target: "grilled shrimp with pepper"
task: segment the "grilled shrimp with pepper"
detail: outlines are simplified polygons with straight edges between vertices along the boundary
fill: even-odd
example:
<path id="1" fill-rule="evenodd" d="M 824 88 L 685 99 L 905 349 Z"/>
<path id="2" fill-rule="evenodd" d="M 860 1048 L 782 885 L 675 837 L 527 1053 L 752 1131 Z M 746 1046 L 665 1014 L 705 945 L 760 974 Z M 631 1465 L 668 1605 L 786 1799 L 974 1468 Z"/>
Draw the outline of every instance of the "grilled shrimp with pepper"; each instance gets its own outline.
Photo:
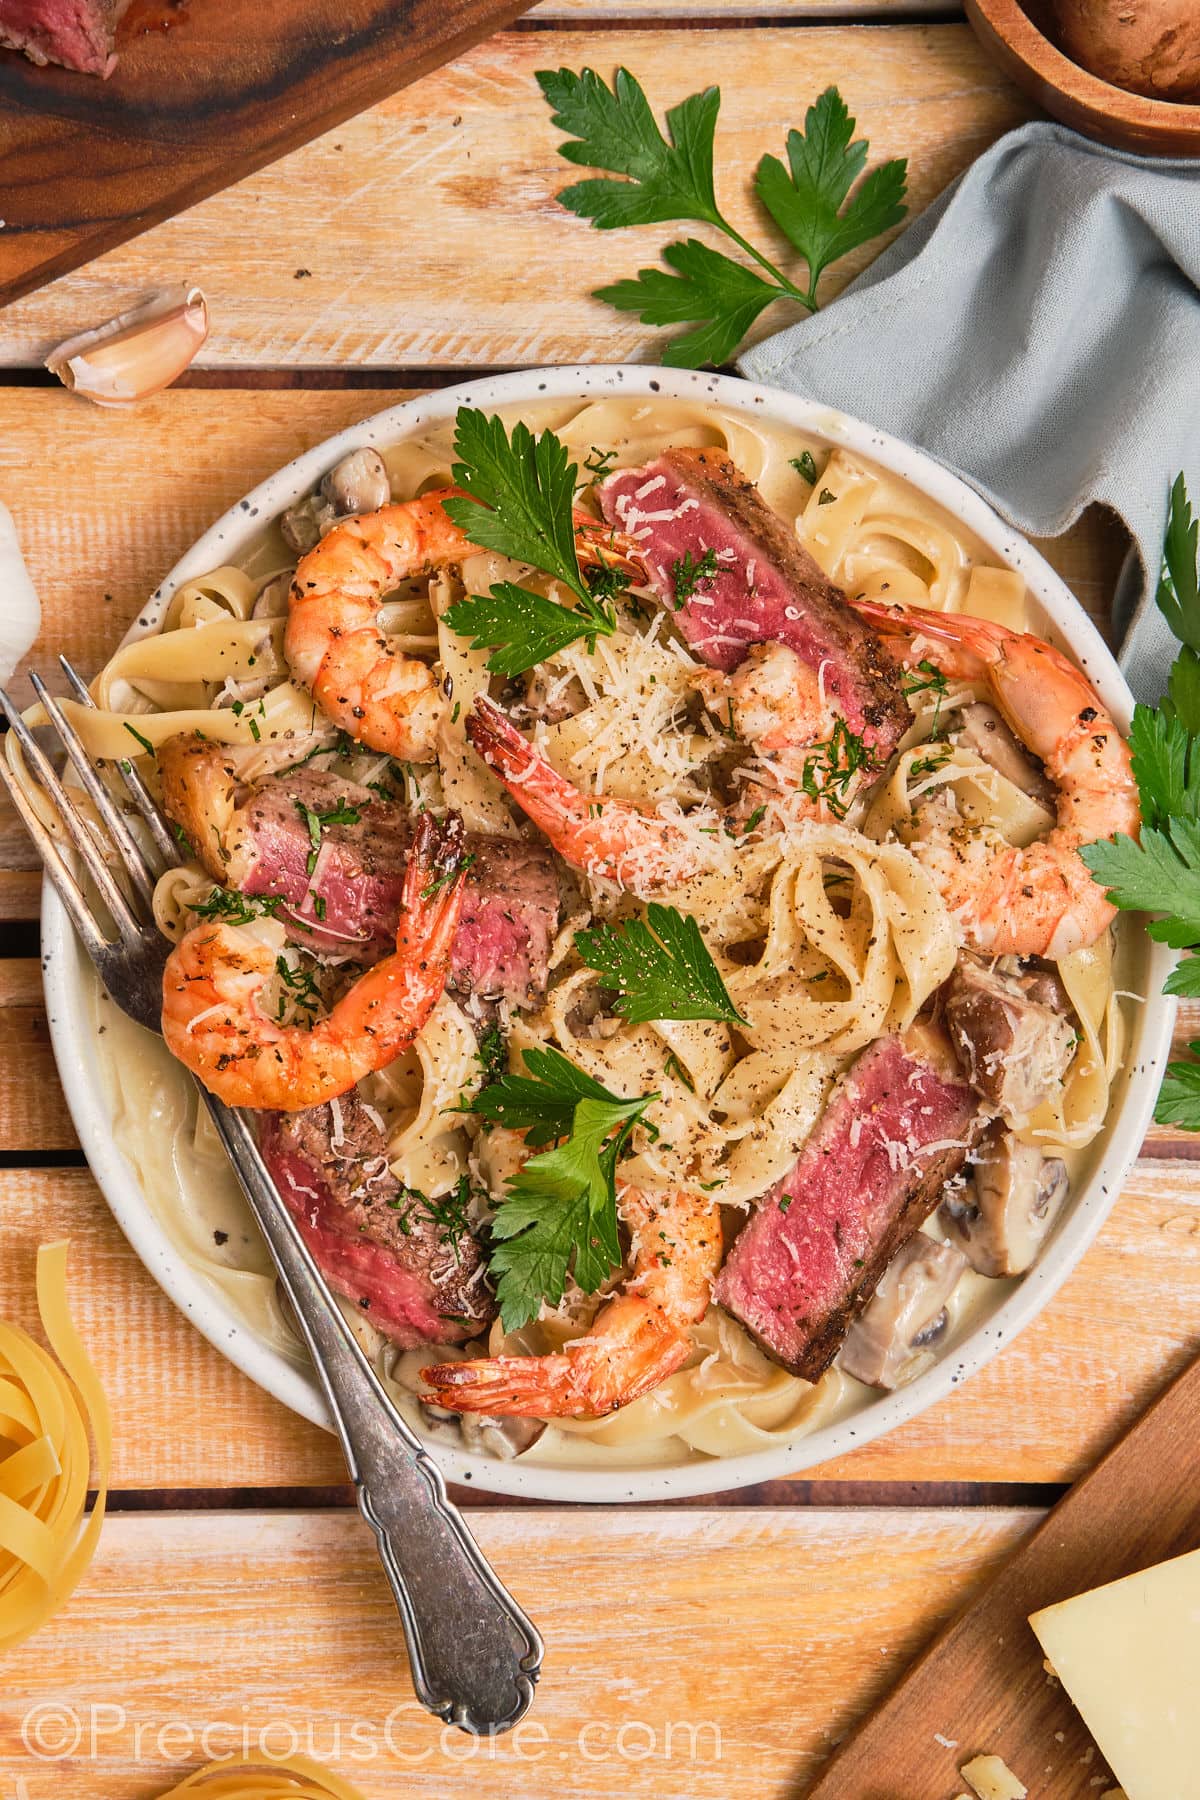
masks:
<path id="1" fill-rule="evenodd" d="M 683 1365 L 691 1351 L 691 1327 L 703 1318 L 723 1252 L 719 1208 L 711 1197 L 679 1189 L 653 1198 L 631 1187 L 622 1194 L 622 1214 L 632 1234 L 632 1267 L 622 1291 L 605 1301 L 587 1334 L 568 1344 L 562 1352 L 541 1356 L 510 1356 L 436 1364 L 422 1370 L 422 1377 L 435 1391 L 430 1402 L 457 1411 L 542 1418 L 606 1414 L 652 1391 Z"/>
<path id="2" fill-rule="evenodd" d="M 1138 834 L 1140 811 L 1129 748 L 1085 675 L 1045 640 L 979 618 L 856 601 L 855 608 L 899 652 L 913 662 L 927 657 L 944 675 L 982 685 L 1012 731 L 1040 759 L 1056 792 L 1056 823 L 1047 835 L 1020 849 L 992 828 L 969 826 L 946 806 L 936 803 L 921 810 L 912 849 L 937 884 L 968 945 L 990 954 L 1038 955 L 1056 960 L 1097 940 L 1116 913 L 1077 852 L 1083 844 L 1118 833 Z"/>
<path id="3" fill-rule="evenodd" d="M 388 1065 L 414 1041 L 426 1023 L 444 987 L 460 911 L 465 874 L 462 821 L 452 814 L 440 834 L 429 815 L 420 817 L 406 871 L 394 952 L 362 975 L 324 1018 L 310 1027 L 277 1022 L 264 1012 L 259 998 L 277 968 L 275 954 L 266 944 L 234 926 L 207 922 L 193 928 L 174 949 L 164 968 L 162 1027 L 167 1046 L 209 1090 L 230 1106 L 290 1111 L 317 1106 L 346 1092 L 363 1077 Z"/>

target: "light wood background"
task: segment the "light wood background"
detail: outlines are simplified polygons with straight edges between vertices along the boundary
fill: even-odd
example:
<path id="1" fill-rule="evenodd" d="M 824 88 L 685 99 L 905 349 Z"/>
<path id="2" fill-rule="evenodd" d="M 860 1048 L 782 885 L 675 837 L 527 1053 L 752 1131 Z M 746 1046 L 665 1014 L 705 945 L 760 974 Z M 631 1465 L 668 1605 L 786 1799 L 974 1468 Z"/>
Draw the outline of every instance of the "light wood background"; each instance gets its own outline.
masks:
<path id="1" fill-rule="evenodd" d="M 480 1539 L 548 1636 L 547 1675 L 524 1740 L 469 1749 L 425 1720 L 410 1696 L 398 1631 L 332 1442 L 254 1388 L 184 1323 L 132 1255 L 104 1207 L 76 1143 L 49 1053 L 36 953 L 37 872 L 16 821 L 0 812 L 0 1315 L 33 1325 L 32 1272 L 37 1243 L 70 1235 L 76 1310 L 115 1407 L 115 1507 L 95 1566 L 62 1618 L 0 1667 L 0 1798 L 139 1800 L 243 1733 L 279 1752 L 292 1732 L 371 1795 L 480 1796 L 791 1800 L 916 1649 L 1200 1345 L 1200 1171 L 1191 1139 L 1157 1128 L 1096 1246 L 1038 1321 L 954 1397 L 880 1442 L 794 1480 L 719 1501 L 618 1511 L 529 1507 L 469 1495 Z M 652 260 L 671 227 L 598 236 L 553 203 L 571 176 L 532 78 L 539 67 L 630 65 L 660 107 L 713 80 L 722 84 L 719 186 L 734 222 L 749 223 L 748 172 L 831 80 L 839 83 L 876 156 L 907 154 L 917 208 L 1030 108 L 986 59 L 950 4 L 888 0 L 544 0 L 525 23 L 282 162 L 0 313 L 0 497 L 14 510 L 46 613 L 35 664 L 65 650 L 90 675 L 166 568 L 218 512 L 281 462 L 350 421 L 424 386 L 499 367 L 657 356 L 655 335 L 587 298 L 589 288 Z M 99 412 L 43 383 L 37 366 L 51 344 L 154 287 L 185 278 L 206 286 L 215 328 L 187 383 L 130 415 Z M 1104 621 L 1123 547 L 1116 528 L 1092 518 L 1048 551 L 1093 616 Z M 929 1758 L 957 1794 L 956 1764 L 975 1751 L 969 1719 L 931 1720 Z M 1035 1745 L 1023 1776 L 1042 1800 L 1087 1795 L 1090 1767 L 1073 1787 L 1038 1787 Z M 867 254 L 827 278 L 829 296 Z"/>

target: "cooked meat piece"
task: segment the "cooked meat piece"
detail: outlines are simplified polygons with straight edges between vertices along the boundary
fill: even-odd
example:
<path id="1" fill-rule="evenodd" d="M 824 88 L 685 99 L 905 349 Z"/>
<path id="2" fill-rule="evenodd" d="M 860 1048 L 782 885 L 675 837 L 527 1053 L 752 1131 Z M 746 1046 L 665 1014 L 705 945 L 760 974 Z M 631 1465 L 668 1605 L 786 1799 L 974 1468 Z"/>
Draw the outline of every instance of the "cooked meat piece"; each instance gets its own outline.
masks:
<path id="1" fill-rule="evenodd" d="M 996 708 L 982 701 L 962 708 L 960 729 L 954 734 L 955 741 L 972 751 L 1045 810 L 1047 830 L 1055 823 L 1056 798 L 1053 786 Z"/>
<path id="2" fill-rule="evenodd" d="M 870 1044 L 842 1078 L 792 1170 L 763 1199 L 731 1249 L 714 1288 L 714 1298 L 748 1327 L 769 1354 L 802 1378 L 815 1382 L 830 1365 L 856 1316 L 863 1310 L 899 1247 L 919 1228 L 979 1137 L 985 1122 L 976 1096 L 959 1074 L 944 1036 L 927 1028 Z"/>
<path id="3" fill-rule="evenodd" d="M 458 1218 L 446 1224 L 438 1214 L 449 1212 L 406 1192 L 388 1168 L 384 1135 L 357 1094 L 352 1091 L 331 1104 L 294 1113 L 261 1115 L 262 1152 L 279 1191 L 332 1290 L 356 1302 L 379 1331 L 401 1346 L 463 1342 L 481 1333 L 495 1315 L 495 1301 L 485 1282 L 480 1244 Z"/>
<path id="4" fill-rule="evenodd" d="M 20 50 L 35 64 L 55 63 L 79 72 L 108 76 L 115 63 L 114 45 L 116 27 L 130 0 L 0 0 L 0 45 Z"/>
<path id="5" fill-rule="evenodd" d="M 359 963 L 373 963 L 393 948 L 411 832 L 404 815 L 366 788 L 324 772 L 300 767 L 265 777 L 228 811 L 218 838 L 211 829 L 195 848 L 214 878 L 247 894 L 282 898 L 281 920 L 293 941 L 320 953 L 350 952 Z M 560 905 L 552 852 L 546 844 L 470 833 L 465 846 L 472 857 L 447 986 L 458 997 L 504 998 L 517 1005 L 536 1005 L 543 996 Z M 164 780 L 164 809 L 196 838 L 200 827 L 177 784 Z"/>
<path id="6" fill-rule="evenodd" d="M 629 534 L 645 559 L 654 588 L 690 647 L 709 665 L 728 673 L 738 667 L 752 644 L 772 642 L 788 646 L 819 679 L 823 690 L 849 726 L 883 762 L 911 723 L 899 666 L 877 635 L 853 612 L 844 595 L 728 458 L 716 450 L 672 449 L 639 469 L 616 471 L 599 490 L 605 516 Z M 696 569 L 708 557 L 718 572 L 698 579 L 691 594 L 676 599 L 675 565 Z"/>
<path id="7" fill-rule="evenodd" d="M 989 1131 L 975 1155 L 967 1180 L 961 1188 L 948 1191 L 938 1215 L 951 1241 L 960 1248 L 976 1271 L 991 1278 L 1020 1275 L 1032 1266 L 1067 1197 L 1069 1181 L 1065 1162 L 1021 1141 L 998 1121 Z"/>
<path id="8" fill-rule="evenodd" d="M 1050 994 L 1044 977 L 1009 972 L 965 951 L 942 991 L 945 1024 L 966 1074 L 979 1093 L 1009 1121 L 1025 1120 L 1040 1102 L 1058 1090 L 1074 1052 L 1076 1035 L 1071 1017 L 1034 994 Z"/>
<path id="9" fill-rule="evenodd" d="M 968 1263 L 963 1251 L 917 1230 L 888 1265 L 868 1305 L 852 1325 L 838 1358 L 840 1366 L 849 1374 L 868 1385 L 891 1391 L 911 1380 L 934 1360 L 928 1348 L 943 1334 L 947 1321 L 946 1304 Z"/>

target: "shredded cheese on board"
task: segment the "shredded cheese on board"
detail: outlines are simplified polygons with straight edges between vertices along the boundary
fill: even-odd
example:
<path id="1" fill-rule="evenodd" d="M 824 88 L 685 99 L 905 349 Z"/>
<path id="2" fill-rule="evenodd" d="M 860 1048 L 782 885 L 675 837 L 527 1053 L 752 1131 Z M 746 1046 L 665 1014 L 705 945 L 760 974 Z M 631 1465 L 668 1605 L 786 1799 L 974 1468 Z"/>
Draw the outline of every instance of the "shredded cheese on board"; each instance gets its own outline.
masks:
<path id="1" fill-rule="evenodd" d="M 104 1519 L 111 1460 L 111 1423 L 106 1397 L 69 1315 L 66 1279 L 67 1241 L 40 1247 L 37 1262 L 37 1298 L 41 1322 L 53 1356 L 19 1327 L 0 1323 L 0 1651 L 9 1651 L 35 1633 L 68 1599 L 95 1554 Z M 84 1524 L 90 1465 L 89 1428 L 95 1444 L 97 1468 L 97 1503 Z"/>

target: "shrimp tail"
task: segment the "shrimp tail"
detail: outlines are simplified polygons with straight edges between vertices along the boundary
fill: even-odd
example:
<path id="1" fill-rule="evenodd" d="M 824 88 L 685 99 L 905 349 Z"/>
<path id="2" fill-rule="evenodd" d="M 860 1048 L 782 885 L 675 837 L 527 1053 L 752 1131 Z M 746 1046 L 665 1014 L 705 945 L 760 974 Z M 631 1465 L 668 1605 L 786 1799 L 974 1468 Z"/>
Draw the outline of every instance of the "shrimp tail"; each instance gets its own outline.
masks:
<path id="1" fill-rule="evenodd" d="M 418 955 L 421 972 L 442 967 L 439 985 L 443 985 L 458 923 L 468 862 L 465 850 L 465 829 L 460 815 L 451 811 L 440 828 L 428 813 L 420 815 L 409 855 L 402 892 L 396 947 L 397 955 Z"/>
<path id="2" fill-rule="evenodd" d="M 555 1400 L 574 1387 L 570 1358 L 562 1354 L 539 1357 L 508 1356 L 441 1363 L 423 1369 L 420 1374 L 435 1392 L 426 1398 L 433 1404 L 457 1411 L 509 1416 L 545 1417 L 571 1410 Z"/>

